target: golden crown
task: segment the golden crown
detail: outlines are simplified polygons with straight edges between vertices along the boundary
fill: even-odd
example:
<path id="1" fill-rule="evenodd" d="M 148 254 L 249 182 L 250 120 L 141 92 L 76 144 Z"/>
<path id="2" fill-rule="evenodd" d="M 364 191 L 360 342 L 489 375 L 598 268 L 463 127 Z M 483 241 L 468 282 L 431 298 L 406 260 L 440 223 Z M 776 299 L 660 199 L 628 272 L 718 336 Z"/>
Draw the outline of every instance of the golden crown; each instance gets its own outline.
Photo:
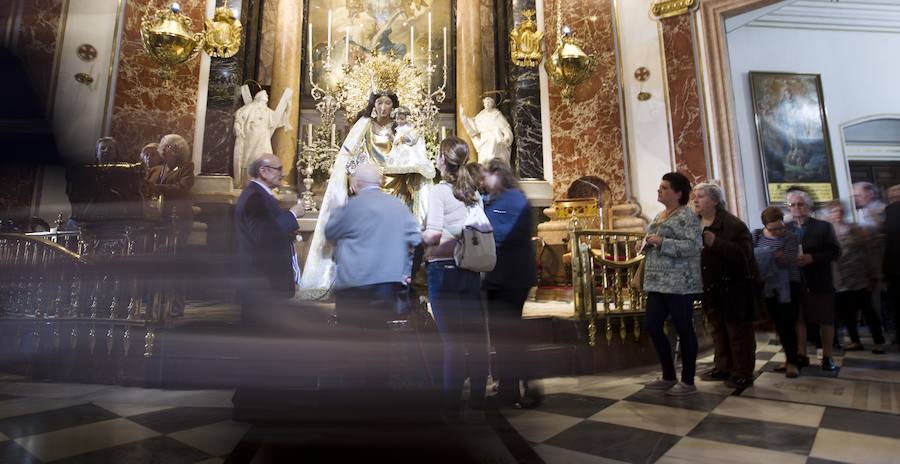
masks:
<path id="1" fill-rule="evenodd" d="M 415 115 L 426 99 L 424 89 L 424 73 L 414 66 L 409 60 L 396 57 L 393 53 L 385 55 L 376 53 L 356 62 L 349 67 L 342 80 L 337 84 L 338 98 L 348 117 L 352 118 L 367 106 L 370 95 L 375 94 L 396 94 L 401 104 L 409 108 Z"/>

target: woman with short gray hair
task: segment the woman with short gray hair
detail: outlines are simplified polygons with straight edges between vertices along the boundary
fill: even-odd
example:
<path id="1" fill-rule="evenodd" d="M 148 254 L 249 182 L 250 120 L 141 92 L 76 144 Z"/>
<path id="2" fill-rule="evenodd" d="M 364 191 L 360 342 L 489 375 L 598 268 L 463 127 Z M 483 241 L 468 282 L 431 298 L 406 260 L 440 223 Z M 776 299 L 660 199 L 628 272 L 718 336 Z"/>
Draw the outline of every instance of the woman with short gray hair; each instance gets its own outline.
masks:
<path id="1" fill-rule="evenodd" d="M 758 317 L 756 287 L 758 272 L 753 252 L 752 237 L 746 224 L 726 210 L 721 188 L 715 184 L 706 183 L 695 186 L 694 205 L 702 226 L 703 245 L 701 256 L 703 291 L 702 306 L 710 323 L 715 347 L 715 367 L 701 375 L 701 380 L 722 381 L 730 388 L 743 389 L 752 385 L 755 366 L 755 337 L 753 323 Z"/>

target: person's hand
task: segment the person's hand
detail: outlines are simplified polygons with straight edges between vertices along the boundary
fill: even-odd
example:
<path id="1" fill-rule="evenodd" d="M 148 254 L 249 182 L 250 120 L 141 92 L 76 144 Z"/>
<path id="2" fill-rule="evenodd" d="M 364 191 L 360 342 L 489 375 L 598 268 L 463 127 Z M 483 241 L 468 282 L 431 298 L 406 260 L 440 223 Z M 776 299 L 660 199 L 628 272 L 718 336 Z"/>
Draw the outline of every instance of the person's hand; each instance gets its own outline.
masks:
<path id="1" fill-rule="evenodd" d="M 403 285 L 409 286 L 412 280 L 413 279 L 409 276 L 406 276 L 403 281 Z"/>
<path id="2" fill-rule="evenodd" d="M 662 243 L 663 239 L 661 236 L 657 235 L 653 234 L 655 235 L 648 235 L 646 238 L 646 242 L 650 245 L 656 247 L 660 247 Z"/>
<path id="3" fill-rule="evenodd" d="M 710 247 L 712 246 L 716 238 L 716 235 L 712 232 L 707 230 L 703 232 L 703 239 L 705 246 Z"/>
<path id="4" fill-rule="evenodd" d="M 798 256 L 797 261 L 798 265 L 801 266 L 806 266 L 813 263 L 813 258 L 811 255 L 807 254 L 803 254 L 803 255 Z"/>
<path id="5" fill-rule="evenodd" d="M 305 213 L 305 209 L 301 202 L 299 202 L 290 208 L 291 213 L 292 212 L 297 218 L 303 217 Z"/>

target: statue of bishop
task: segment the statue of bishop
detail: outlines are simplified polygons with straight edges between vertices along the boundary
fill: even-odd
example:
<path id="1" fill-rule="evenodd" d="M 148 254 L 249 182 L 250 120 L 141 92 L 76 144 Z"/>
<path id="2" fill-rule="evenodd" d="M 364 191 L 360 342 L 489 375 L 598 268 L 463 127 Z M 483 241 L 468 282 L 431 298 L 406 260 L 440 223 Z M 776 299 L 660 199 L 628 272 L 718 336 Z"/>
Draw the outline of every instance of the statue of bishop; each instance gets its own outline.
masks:
<path id="1" fill-rule="evenodd" d="M 284 91 L 275 110 L 268 108 L 268 95 L 265 90 L 261 90 L 251 99 L 248 85 L 242 85 L 241 90 L 244 105 L 236 111 L 234 123 L 235 141 L 233 163 L 234 175 L 233 179 L 235 189 L 243 188 L 249 179 L 246 169 L 248 164 L 261 154 L 273 153 L 271 138 L 275 130 L 283 126 L 285 130 L 291 130 L 291 125 L 287 119 L 290 112 L 290 101 L 293 91 L 290 87 Z"/>
<path id="2" fill-rule="evenodd" d="M 510 152 L 513 139 L 513 135 L 510 125 L 496 105 L 495 100 L 487 95 L 483 100 L 483 109 L 473 118 L 467 117 L 461 104 L 459 110 L 462 123 L 468 135 L 474 143 L 479 163 L 486 164 L 490 159 L 497 158 L 510 162 Z"/>

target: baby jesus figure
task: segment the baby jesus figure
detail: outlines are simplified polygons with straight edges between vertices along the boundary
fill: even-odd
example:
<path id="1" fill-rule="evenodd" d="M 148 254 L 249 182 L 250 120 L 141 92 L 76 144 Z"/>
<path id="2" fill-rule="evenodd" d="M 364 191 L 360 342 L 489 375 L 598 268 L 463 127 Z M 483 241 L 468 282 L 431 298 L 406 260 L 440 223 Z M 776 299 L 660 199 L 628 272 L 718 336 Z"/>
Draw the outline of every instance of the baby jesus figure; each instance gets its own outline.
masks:
<path id="1" fill-rule="evenodd" d="M 407 166 L 417 164 L 418 158 L 414 148 L 419 142 L 420 138 L 416 131 L 414 126 L 408 122 L 408 117 L 410 113 L 409 109 L 404 106 L 401 106 L 394 110 L 394 117 L 396 125 L 394 130 L 393 149 L 393 153 L 387 163 L 393 166 Z"/>

